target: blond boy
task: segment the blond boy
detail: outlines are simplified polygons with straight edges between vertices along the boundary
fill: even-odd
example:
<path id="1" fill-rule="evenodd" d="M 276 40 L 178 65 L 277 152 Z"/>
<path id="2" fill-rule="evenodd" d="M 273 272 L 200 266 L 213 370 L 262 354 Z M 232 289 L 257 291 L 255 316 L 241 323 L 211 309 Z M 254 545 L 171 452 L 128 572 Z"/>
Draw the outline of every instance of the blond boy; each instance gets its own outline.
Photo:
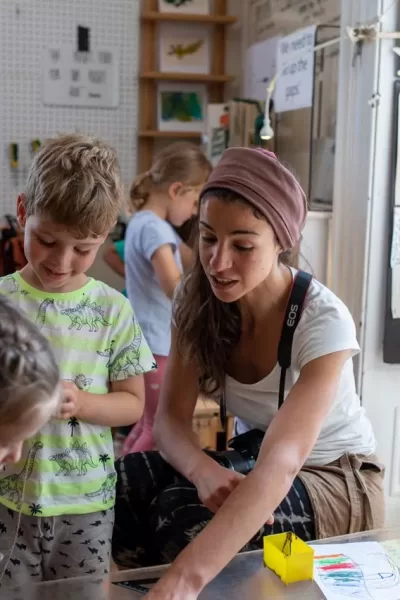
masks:
<path id="1" fill-rule="evenodd" d="M 143 374 L 156 366 L 127 299 L 105 284 L 86 275 L 122 208 L 123 198 L 117 161 L 114 153 L 108 146 L 88 136 L 72 134 L 58 137 L 45 143 L 34 159 L 29 175 L 25 193 L 18 196 L 17 209 L 18 219 L 25 232 L 25 252 L 28 263 L 21 271 L 0 280 L 0 293 L 8 295 L 25 312 L 48 339 L 57 358 L 63 381 L 64 400 L 57 419 L 53 419 L 26 445 L 20 462 L 0 474 L 0 530 L 8 532 L 0 537 L 0 552 L 6 555 L 16 533 L 18 537 L 3 583 L 11 585 L 97 573 L 102 575 L 108 572 L 110 545 L 112 534 L 115 479 L 111 427 L 131 424 L 140 418 L 144 401 Z M 23 497 L 16 482 L 22 473 L 27 479 Z M 20 510 L 22 515 L 18 533 L 16 532 L 17 514 Z"/>

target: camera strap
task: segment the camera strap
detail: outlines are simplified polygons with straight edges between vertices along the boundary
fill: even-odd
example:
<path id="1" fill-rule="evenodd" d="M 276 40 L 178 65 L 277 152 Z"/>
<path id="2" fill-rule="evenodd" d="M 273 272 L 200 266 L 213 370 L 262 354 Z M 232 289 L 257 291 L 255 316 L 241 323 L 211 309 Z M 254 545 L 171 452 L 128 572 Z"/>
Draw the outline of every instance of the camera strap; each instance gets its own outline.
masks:
<path id="1" fill-rule="evenodd" d="M 301 317 L 304 303 L 312 279 L 311 275 L 303 271 L 297 271 L 293 281 L 292 287 L 286 310 L 280 341 L 278 347 L 278 363 L 281 368 L 278 401 L 278 409 L 282 406 L 284 399 L 286 373 L 291 364 L 293 336 Z M 223 393 L 220 399 L 220 419 L 223 429 L 226 430 L 226 407 L 225 394 Z"/>
<path id="2" fill-rule="evenodd" d="M 286 374 L 287 370 L 291 365 L 292 347 L 294 334 L 301 317 L 304 303 L 312 278 L 310 274 L 302 271 L 298 271 L 295 276 L 293 283 L 292 288 L 287 307 L 280 340 L 278 347 L 278 363 L 281 368 L 278 402 L 278 409 L 282 406 L 284 399 Z"/>

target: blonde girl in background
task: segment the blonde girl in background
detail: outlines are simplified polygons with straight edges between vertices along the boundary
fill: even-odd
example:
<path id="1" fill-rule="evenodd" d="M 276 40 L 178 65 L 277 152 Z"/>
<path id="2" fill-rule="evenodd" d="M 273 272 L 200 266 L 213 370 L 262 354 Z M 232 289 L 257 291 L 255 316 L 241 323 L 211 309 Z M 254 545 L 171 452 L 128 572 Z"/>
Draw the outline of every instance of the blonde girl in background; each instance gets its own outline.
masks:
<path id="1" fill-rule="evenodd" d="M 130 197 L 135 213 L 128 226 L 125 241 L 125 272 L 127 293 L 157 364 L 157 369 L 145 375 L 145 407 L 143 417 L 133 428 L 124 443 L 122 454 L 154 449 L 153 423 L 158 401 L 159 393 L 171 342 L 172 297 L 183 272 L 190 266 L 192 257 L 191 249 L 184 244 L 174 228 L 180 227 L 197 213 L 199 194 L 211 171 L 211 165 L 198 146 L 186 143 L 176 143 L 168 146 L 159 153 L 150 170 L 137 176 L 131 186 Z"/>

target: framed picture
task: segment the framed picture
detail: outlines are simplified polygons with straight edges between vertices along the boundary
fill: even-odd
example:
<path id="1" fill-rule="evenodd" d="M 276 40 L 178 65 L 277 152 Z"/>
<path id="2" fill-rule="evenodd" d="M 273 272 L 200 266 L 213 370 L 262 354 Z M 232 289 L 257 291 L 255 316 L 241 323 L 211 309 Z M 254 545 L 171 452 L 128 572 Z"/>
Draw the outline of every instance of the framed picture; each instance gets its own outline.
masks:
<path id="1" fill-rule="evenodd" d="M 210 35 L 209 28 L 195 25 L 185 25 L 185 27 L 180 27 L 173 24 L 161 24 L 159 36 L 159 70 L 163 72 L 177 72 L 206 74 L 210 72 Z"/>
<path id="2" fill-rule="evenodd" d="M 188 14 L 209 14 L 210 8 L 209 0 L 159 0 L 159 12 L 178 12 Z"/>
<path id="3" fill-rule="evenodd" d="M 199 84 L 190 84 L 161 82 L 158 86 L 158 129 L 161 131 L 205 131 L 206 125 L 206 111 L 207 101 L 206 86 Z"/>

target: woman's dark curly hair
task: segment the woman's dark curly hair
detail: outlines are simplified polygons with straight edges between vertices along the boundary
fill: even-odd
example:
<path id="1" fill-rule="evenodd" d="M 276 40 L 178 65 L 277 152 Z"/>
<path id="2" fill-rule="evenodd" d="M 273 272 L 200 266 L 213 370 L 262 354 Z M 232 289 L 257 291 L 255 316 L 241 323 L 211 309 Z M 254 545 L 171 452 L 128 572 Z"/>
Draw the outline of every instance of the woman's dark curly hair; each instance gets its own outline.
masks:
<path id="1" fill-rule="evenodd" d="M 177 345 L 179 353 L 184 357 L 185 361 L 196 363 L 199 376 L 200 392 L 208 395 L 219 396 L 224 388 L 225 375 L 234 348 L 240 340 L 241 324 L 241 316 L 237 302 L 227 303 L 221 302 L 214 294 L 200 261 L 199 252 L 198 224 L 196 230 L 196 239 L 193 244 L 194 256 L 194 263 L 192 269 L 184 278 L 177 293 L 174 311 L 174 320 L 177 330 Z M 217 188 L 208 190 L 201 200 L 203 201 L 212 196 L 228 203 L 239 202 L 251 206 L 244 198 L 225 189 Z M 292 264 L 295 252 L 291 250 L 280 255 L 280 260 L 287 265 Z M 251 207 L 257 218 L 265 219 L 260 213 Z"/>

